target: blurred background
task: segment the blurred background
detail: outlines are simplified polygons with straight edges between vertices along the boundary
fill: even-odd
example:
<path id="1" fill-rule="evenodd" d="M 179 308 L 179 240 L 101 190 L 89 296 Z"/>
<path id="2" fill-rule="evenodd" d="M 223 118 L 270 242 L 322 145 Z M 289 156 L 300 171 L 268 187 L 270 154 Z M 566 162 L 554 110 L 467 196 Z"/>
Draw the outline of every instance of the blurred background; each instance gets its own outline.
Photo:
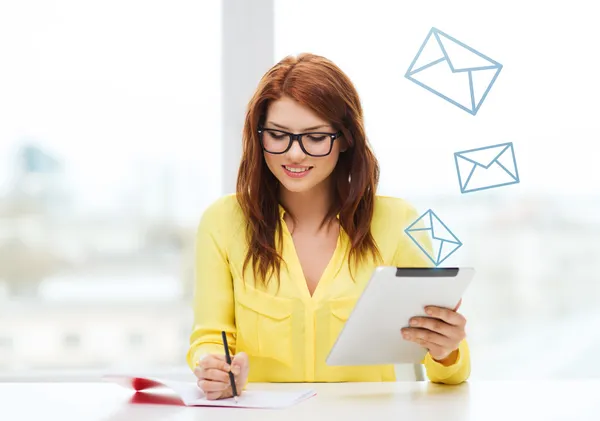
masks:
<path id="1" fill-rule="evenodd" d="M 427 2 L 363 1 L 194 1 L 146 2 L 130 0 L 91 2 L 68 0 L 0 1 L 0 379 L 85 377 L 122 369 L 186 374 L 185 357 L 191 325 L 194 233 L 203 209 L 220 196 L 234 191 L 245 106 L 263 73 L 286 55 L 311 52 L 329 57 L 349 75 L 362 97 L 367 133 L 382 168 L 379 193 L 406 198 L 422 212 L 432 209 L 464 244 L 442 266 L 471 265 L 479 272 L 463 300 L 473 364 L 472 379 L 600 377 L 600 179 L 595 152 L 600 142 L 598 61 L 593 4 L 578 0 L 566 5 L 554 2 L 431 1 Z M 405 74 L 432 25 L 505 66 L 475 117 L 404 78 Z M 512 141 L 521 183 L 469 194 L 460 194 L 453 152 Z"/>

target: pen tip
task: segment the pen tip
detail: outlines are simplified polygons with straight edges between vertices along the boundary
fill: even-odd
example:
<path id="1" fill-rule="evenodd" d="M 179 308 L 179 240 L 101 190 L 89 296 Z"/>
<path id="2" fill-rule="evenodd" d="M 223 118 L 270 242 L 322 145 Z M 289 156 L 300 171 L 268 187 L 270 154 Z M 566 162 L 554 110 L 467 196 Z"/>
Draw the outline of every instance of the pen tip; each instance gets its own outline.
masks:
<path id="1" fill-rule="evenodd" d="M 234 400 L 236 403 L 237 405 L 238 401 L 238 397 L 236 396 L 234 396 Z"/>

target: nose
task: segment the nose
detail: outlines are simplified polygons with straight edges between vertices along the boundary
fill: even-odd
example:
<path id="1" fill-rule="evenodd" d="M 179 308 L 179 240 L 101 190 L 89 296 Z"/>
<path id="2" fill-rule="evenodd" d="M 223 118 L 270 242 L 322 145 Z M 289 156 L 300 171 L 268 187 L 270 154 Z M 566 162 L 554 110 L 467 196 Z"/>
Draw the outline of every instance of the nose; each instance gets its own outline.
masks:
<path id="1" fill-rule="evenodd" d="M 291 146 L 287 153 L 286 154 L 288 157 L 292 162 L 299 162 L 303 160 L 306 156 L 306 155 L 303 151 L 298 141 L 293 141 Z"/>

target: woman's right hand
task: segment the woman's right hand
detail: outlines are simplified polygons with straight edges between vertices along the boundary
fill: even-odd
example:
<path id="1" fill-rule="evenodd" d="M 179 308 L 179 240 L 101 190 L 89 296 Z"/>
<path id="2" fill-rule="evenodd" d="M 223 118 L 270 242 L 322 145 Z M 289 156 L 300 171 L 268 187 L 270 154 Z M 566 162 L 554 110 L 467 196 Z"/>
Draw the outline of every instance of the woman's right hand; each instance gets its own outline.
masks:
<path id="1" fill-rule="evenodd" d="M 236 389 L 238 396 L 242 394 L 242 390 L 245 386 L 247 381 L 249 370 L 249 362 L 247 354 L 241 352 L 233 357 L 231 367 L 227 364 L 225 355 L 215 354 L 206 354 L 200 358 L 196 367 L 194 373 L 198 379 L 197 385 L 205 394 L 207 399 L 212 400 L 227 398 L 233 397 L 229 376 L 229 369 L 234 374 Z"/>

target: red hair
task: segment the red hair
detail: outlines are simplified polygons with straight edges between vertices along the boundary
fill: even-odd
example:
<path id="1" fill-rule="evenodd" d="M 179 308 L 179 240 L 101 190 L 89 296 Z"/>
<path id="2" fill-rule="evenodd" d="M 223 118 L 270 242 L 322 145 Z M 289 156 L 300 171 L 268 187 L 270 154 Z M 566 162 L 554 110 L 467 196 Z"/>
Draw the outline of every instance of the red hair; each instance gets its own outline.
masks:
<path id="1" fill-rule="evenodd" d="M 249 246 L 243 265 L 244 272 L 251 260 L 255 276 L 266 285 L 269 271 L 279 276 L 282 259 L 280 252 L 275 246 L 275 233 L 279 232 L 279 244 L 283 244 L 278 196 L 279 182 L 266 165 L 257 131 L 259 126 L 264 124 L 267 109 L 270 103 L 286 96 L 307 107 L 342 133 L 342 139 L 349 148 L 339 155 L 338 161 L 332 175 L 335 192 L 332 205 L 323 221 L 332 220 L 339 214 L 340 226 L 350 238 L 350 259 L 356 264 L 369 254 L 376 260 L 380 255 L 370 229 L 373 213 L 375 193 L 379 178 L 379 167 L 365 134 L 362 107 L 357 92 L 349 78 L 334 63 L 323 57 L 311 54 L 302 54 L 297 57 L 288 56 L 267 71 L 248 105 L 243 132 L 243 151 L 237 179 L 237 199 L 247 221 L 247 237 Z"/>

